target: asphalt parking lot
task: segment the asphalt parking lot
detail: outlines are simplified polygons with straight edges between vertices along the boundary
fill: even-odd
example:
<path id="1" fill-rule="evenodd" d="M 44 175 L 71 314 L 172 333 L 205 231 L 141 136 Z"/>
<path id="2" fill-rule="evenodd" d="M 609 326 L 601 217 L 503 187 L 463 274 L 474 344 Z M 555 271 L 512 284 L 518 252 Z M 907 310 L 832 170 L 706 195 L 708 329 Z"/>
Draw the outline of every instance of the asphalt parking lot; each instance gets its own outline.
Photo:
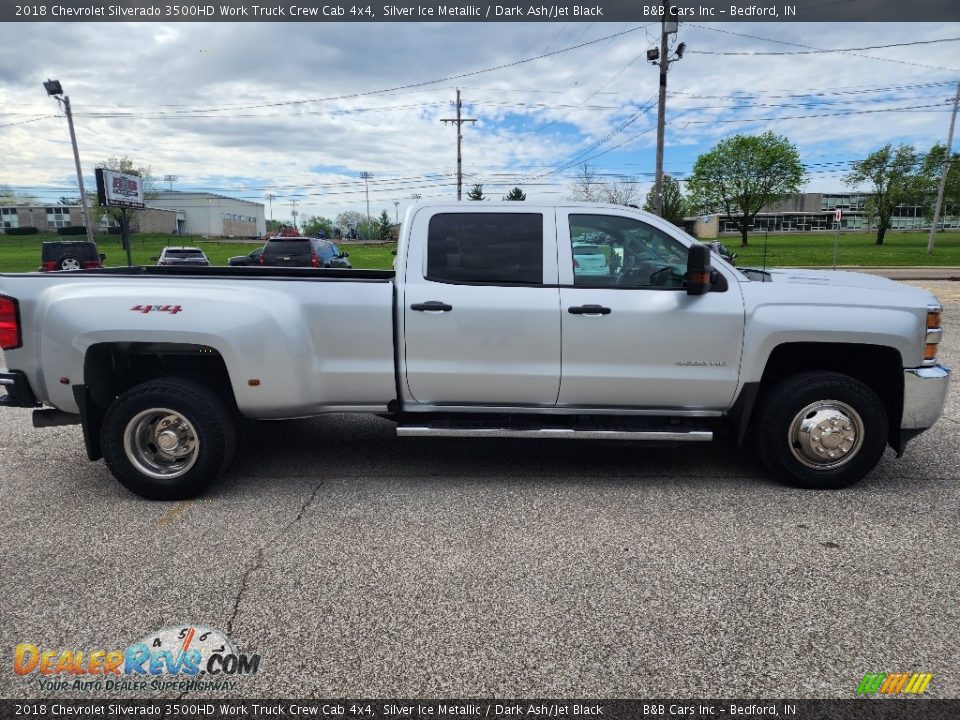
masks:
<path id="1" fill-rule="evenodd" d="M 804 492 L 775 484 L 747 457 L 721 445 L 673 449 L 557 441 L 397 439 L 386 420 L 343 416 L 259 425 L 231 470 L 203 500 L 166 504 L 143 501 L 116 484 L 102 463 L 87 463 L 78 427 L 33 430 L 28 411 L 3 411 L 0 427 L 0 697 L 85 697 L 81 691 L 46 692 L 12 671 L 13 647 L 26 641 L 45 648 L 119 649 L 164 626 L 199 623 L 226 631 L 242 652 L 261 654 L 260 671 L 215 696 L 272 697 L 851 697 L 865 672 L 933 672 L 927 696 L 960 697 L 960 391 L 954 382 L 944 418 L 898 461 L 890 451 L 866 481 L 841 492 Z M 946 304 L 942 361 L 960 367 L 960 283 L 916 282 L 939 293 Z"/>

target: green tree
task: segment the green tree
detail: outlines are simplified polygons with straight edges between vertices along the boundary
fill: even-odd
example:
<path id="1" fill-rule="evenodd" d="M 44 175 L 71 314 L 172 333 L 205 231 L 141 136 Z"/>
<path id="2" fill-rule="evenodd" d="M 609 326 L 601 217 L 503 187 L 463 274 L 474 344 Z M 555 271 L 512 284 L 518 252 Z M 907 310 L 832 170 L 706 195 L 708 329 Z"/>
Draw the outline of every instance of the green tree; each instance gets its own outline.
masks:
<path id="1" fill-rule="evenodd" d="M 924 214 L 928 221 L 932 221 L 934 206 L 945 161 L 945 155 L 946 145 L 938 143 L 932 146 L 928 152 L 923 156 L 920 172 L 923 181 L 926 198 L 924 205 Z M 944 193 L 943 202 L 941 209 L 941 220 L 947 216 L 955 216 L 960 214 L 960 153 L 954 152 L 951 157 Z"/>
<path id="2" fill-rule="evenodd" d="M 503 201 L 526 201 L 526 194 L 518 187 L 514 187 L 509 193 L 503 196 Z"/>
<path id="3" fill-rule="evenodd" d="M 698 157 L 686 186 L 694 207 L 723 212 L 733 220 L 741 234 L 741 246 L 748 247 L 748 232 L 758 212 L 767 204 L 786 195 L 798 193 L 806 178 L 797 148 L 786 138 L 769 131 L 759 136 L 736 135 L 720 142 L 714 148 Z"/>
<path id="4" fill-rule="evenodd" d="M 688 200 L 684 197 L 680 182 L 675 178 L 669 175 L 664 175 L 662 184 L 663 192 L 663 200 L 662 217 L 666 220 L 679 227 L 683 227 L 683 219 L 688 213 Z M 654 185 L 647 194 L 643 210 L 656 213 L 656 186 Z"/>
<path id="5" fill-rule="evenodd" d="M 343 238 L 366 237 L 365 231 L 367 223 L 366 216 L 359 212 L 350 210 L 342 212 L 336 216 L 335 221 L 336 226 L 341 230 L 341 234 Z"/>
<path id="6" fill-rule="evenodd" d="M 265 227 L 268 234 L 271 234 L 279 231 L 284 225 L 283 221 L 277 220 L 273 220 L 267 219 L 265 223 Z"/>
<path id="7" fill-rule="evenodd" d="M 388 213 L 386 209 L 384 209 L 379 216 L 374 228 L 378 238 L 381 240 L 387 240 L 390 236 L 390 231 L 392 224 Z"/>
<path id="8" fill-rule="evenodd" d="M 914 147 L 909 145 L 900 145 L 895 150 L 888 144 L 853 164 L 850 171 L 843 179 L 846 184 L 853 187 L 865 184 L 869 186 L 869 195 L 865 204 L 865 213 L 877 226 L 876 245 L 882 245 L 886 231 L 891 227 L 891 219 L 897 204 L 921 202 L 926 184 L 920 172 L 920 159 Z"/>
<path id="9" fill-rule="evenodd" d="M 328 218 L 320 216 L 311 216 L 302 222 L 302 229 L 305 236 L 316 237 L 322 231 L 328 238 L 333 237 L 335 228 L 334 221 Z"/>
<path id="10" fill-rule="evenodd" d="M 468 199 L 472 201 L 481 201 L 485 199 L 483 193 L 482 184 L 475 184 L 472 188 L 468 193 Z"/>

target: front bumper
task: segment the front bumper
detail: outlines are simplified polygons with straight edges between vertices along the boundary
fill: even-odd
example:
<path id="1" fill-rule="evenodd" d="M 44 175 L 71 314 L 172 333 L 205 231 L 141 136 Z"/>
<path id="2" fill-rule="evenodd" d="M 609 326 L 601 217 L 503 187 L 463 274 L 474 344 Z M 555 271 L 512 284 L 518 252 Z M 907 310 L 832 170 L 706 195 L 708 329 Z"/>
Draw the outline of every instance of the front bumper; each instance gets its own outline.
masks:
<path id="1" fill-rule="evenodd" d="M 944 406 L 948 388 L 950 369 L 943 366 L 926 367 L 904 370 L 904 399 L 901 429 L 907 431 L 921 431 L 932 427 L 941 416 Z"/>
<path id="2" fill-rule="evenodd" d="M 40 406 L 23 371 L 0 368 L 0 388 L 6 391 L 6 395 L 0 395 L 0 407 L 21 407 L 34 408 Z"/>

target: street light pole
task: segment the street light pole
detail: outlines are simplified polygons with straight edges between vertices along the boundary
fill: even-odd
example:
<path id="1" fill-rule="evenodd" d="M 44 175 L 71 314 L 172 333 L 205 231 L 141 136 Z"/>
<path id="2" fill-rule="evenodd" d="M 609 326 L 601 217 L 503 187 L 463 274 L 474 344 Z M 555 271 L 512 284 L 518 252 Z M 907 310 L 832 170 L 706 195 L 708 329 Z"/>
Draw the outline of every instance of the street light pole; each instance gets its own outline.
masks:
<path id="1" fill-rule="evenodd" d="M 58 102 L 62 102 L 67 119 L 74 157 L 80 194 L 80 203 L 86 231 L 87 240 L 93 244 L 94 238 L 92 220 L 88 206 L 78 148 L 72 116 L 70 101 L 69 97 L 63 94 L 63 90 L 59 81 L 49 79 L 43 83 L 48 95 L 58 98 Z"/>
<path id="2" fill-rule="evenodd" d="M 372 175 L 372 174 L 366 171 L 362 171 L 358 176 L 365 180 L 366 199 L 367 231 L 370 232 L 371 219 L 370 216 L 369 189 L 368 182 Z"/>

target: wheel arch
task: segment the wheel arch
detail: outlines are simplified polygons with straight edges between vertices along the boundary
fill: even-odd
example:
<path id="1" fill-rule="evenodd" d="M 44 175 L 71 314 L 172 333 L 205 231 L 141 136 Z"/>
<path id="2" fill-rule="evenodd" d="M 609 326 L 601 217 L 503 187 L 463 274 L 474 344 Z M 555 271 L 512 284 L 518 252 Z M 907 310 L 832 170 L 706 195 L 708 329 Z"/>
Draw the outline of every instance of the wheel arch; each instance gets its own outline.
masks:
<path id="1" fill-rule="evenodd" d="M 903 409 L 903 361 L 900 351 L 890 346 L 855 343 L 785 342 L 774 347 L 768 358 L 759 382 L 745 384 L 730 414 L 737 426 L 737 445 L 743 444 L 756 412 L 766 394 L 781 381 L 800 372 L 813 371 L 836 372 L 856 379 L 871 389 L 883 403 L 889 421 L 888 442 L 900 456 L 904 443 L 900 430 L 900 421 Z"/>
<path id="2" fill-rule="evenodd" d="M 100 431 L 106 410 L 118 396 L 128 389 L 147 380 L 165 377 L 177 377 L 199 383 L 216 393 L 233 412 L 237 406 L 226 363 L 218 351 L 207 346 L 185 343 L 118 342 L 93 344 L 84 355 L 83 384 L 73 386 L 73 393 L 80 413 L 87 455 L 90 460 L 98 460 L 103 456 L 100 444 Z"/>

